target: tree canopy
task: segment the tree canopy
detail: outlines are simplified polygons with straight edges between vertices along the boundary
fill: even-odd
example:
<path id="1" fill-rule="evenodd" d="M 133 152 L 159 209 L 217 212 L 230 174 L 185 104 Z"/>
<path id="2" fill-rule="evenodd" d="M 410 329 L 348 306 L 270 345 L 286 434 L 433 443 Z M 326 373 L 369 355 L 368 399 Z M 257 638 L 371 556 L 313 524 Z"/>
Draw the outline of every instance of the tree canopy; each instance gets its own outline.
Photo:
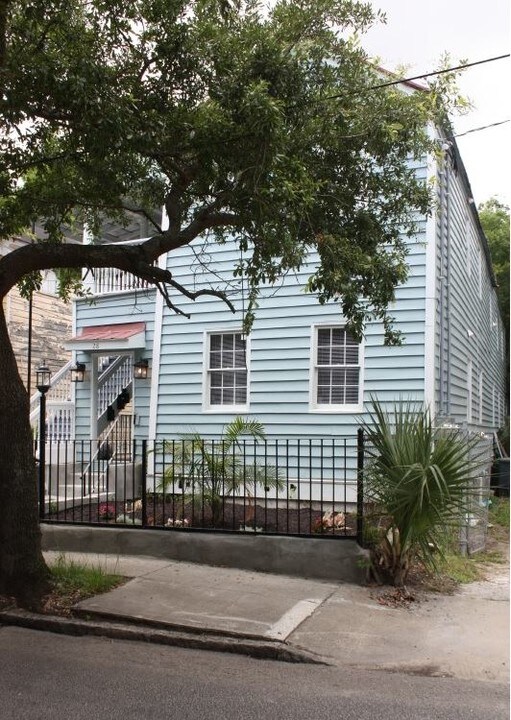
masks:
<path id="1" fill-rule="evenodd" d="M 370 5 L 349 0 L 280 0 L 268 11 L 259 0 L 248 0 L 235 6 L 212 0 L 136 0 L 127 4 L 112 0 L 6 1 L 1 74 L 0 238 L 17 234 L 36 217 L 44 217 L 48 241 L 0 264 L 0 295 L 28 273 L 47 268 L 114 265 L 172 288 L 172 280 L 149 269 L 157 255 L 188 243 L 202 233 L 212 233 L 220 243 L 229 235 L 251 252 L 233 272 L 248 277 L 253 304 L 261 281 L 271 282 L 289 269 L 298 268 L 310 250 L 318 251 L 320 263 L 308 286 L 323 301 L 336 299 L 358 335 L 368 317 L 383 319 L 389 341 L 396 340 L 386 313 L 396 286 L 407 278 L 403 234 L 413 233 L 415 213 L 429 210 L 428 187 L 417 179 L 408 161 L 433 149 L 426 124 L 439 116 L 441 88 L 424 93 L 377 87 L 385 79 L 360 46 L 357 37 L 379 19 Z M 127 207 L 153 220 L 154 238 L 142 248 L 126 252 L 57 247 L 63 224 L 82 219 L 96 233 L 102 216 L 121 220 Z M 154 220 L 153 208 L 165 206 L 170 225 L 164 232 Z"/>
<path id="2" fill-rule="evenodd" d="M 494 197 L 480 205 L 478 209 L 480 221 L 489 243 L 494 271 L 498 286 L 497 293 L 508 342 L 509 342 L 510 300 L 510 218 L 509 207 Z"/>
<path id="3" fill-rule="evenodd" d="M 350 0 L 277 0 L 270 9 L 257 0 L 0 0 L 0 240 L 22 233 L 34 220 L 44 218 L 45 236 L 0 257 L 0 300 L 18 282 L 28 291 L 38 286 L 42 269 L 64 269 L 61 291 L 66 294 L 81 268 L 117 267 L 156 285 L 171 308 L 178 310 L 180 292 L 193 298 L 205 291 L 222 297 L 222 287 L 194 291 L 181 285 L 154 260 L 207 234 L 220 243 L 232 237 L 243 251 L 233 273 L 247 278 L 251 297 L 245 325 L 249 328 L 259 286 L 301 266 L 310 251 L 320 259 L 307 287 L 323 302 L 336 300 L 356 336 L 372 316 L 382 320 L 388 343 L 398 340 L 387 312 L 397 285 L 407 278 L 405 237 L 415 230 L 415 218 L 428 211 L 430 200 L 427 183 L 417 178 L 412 164 L 436 149 L 427 124 L 444 119 L 450 75 L 426 92 L 406 87 L 381 87 L 385 74 L 371 63 L 357 38 L 379 18 L 370 5 Z M 32 439 L 26 393 L 19 375 L 0 301 L 0 373 L 3 379 L 0 417 L 0 588 L 30 606 L 44 591 L 46 574 L 40 546 Z M 61 243 L 64 226 L 83 221 L 95 236 L 105 218 L 123 223 L 126 211 L 136 212 L 152 222 L 153 236 L 139 245 Z M 153 210 L 164 206 L 169 224 L 161 227 Z"/>

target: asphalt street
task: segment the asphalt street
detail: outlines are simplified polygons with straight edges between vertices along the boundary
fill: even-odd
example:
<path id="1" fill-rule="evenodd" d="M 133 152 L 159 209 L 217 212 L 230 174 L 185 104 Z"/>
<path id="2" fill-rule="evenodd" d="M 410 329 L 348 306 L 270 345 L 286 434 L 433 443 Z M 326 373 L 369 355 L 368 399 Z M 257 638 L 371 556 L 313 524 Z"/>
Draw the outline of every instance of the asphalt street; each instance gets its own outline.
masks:
<path id="1" fill-rule="evenodd" d="M 408 674 L 306 665 L 296 665 L 216 653 L 87 637 L 77 638 L 10 627 L 0 627 L 0 717 L 4 720 L 84 720 L 107 718 L 111 720 L 159 720 L 165 718 L 184 720 L 319 720 L 466 720 L 470 718 L 500 720 L 509 717 L 509 688 L 501 684 Z"/>

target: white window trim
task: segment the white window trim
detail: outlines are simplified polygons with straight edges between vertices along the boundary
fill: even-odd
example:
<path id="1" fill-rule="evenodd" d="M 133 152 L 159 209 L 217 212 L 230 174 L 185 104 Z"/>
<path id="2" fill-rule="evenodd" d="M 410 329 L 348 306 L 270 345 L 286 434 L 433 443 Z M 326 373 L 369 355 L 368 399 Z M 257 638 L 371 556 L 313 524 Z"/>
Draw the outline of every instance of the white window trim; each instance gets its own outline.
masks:
<path id="1" fill-rule="evenodd" d="M 317 403 L 316 362 L 318 329 L 323 328 L 336 328 L 345 329 L 347 323 L 342 321 L 338 322 L 330 322 L 318 323 L 311 325 L 310 346 L 311 350 L 310 355 L 309 384 L 309 411 L 315 413 L 323 413 L 328 414 L 335 413 L 350 414 L 363 412 L 364 382 L 364 374 L 365 344 L 363 338 L 359 344 L 359 361 L 358 366 L 360 370 L 359 377 L 359 399 L 357 404 L 350 404 L 322 405 Z"/>
<path id="2" fill-rule="evenodd" d="M 250 405 L 250 361 L 251 341 L 250 336 L 245 337 L 246 346 L 245 347 L 247 378 L 247 402 L 244 404 L 222 405 L 211 405 L 210 401 L 209 374 L 209 363 L 210 339 L 212 335 L 227 334 L 238 334 L 243 332 L 238 328 L 233 330 L 232 328 L 217 328 L 209 330 L 205 330 L 203 334 L 203 366 L 202 389 L 202 406 L 203 412 L 214 414 L 236 414 L 248 412 Z"/>

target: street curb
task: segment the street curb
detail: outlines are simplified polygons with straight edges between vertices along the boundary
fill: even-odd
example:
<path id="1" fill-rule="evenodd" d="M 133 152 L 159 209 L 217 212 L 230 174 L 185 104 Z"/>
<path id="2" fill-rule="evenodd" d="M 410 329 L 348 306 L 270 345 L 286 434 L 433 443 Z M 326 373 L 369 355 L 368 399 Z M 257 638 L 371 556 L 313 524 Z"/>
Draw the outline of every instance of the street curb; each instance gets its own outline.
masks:
<path id="1" fill-rule="evenodd" d="M 254 658 L 280 661 L 292 663 L 328 665 L 326 661 L 320 657 L 292 647 L 280 641 L 267 641 L 210 634 L 199 634 L 195 632 L 186 632 L 120 622 L 109 622 L 98 620 L 86 620 L 48 615 L 43 615 L 21 610 L 0 611 L 0 624 L 75 636 L 107 637 L 113 639 L 145 642 L 187 648 L 246 655 Z"/>
<path id="2" fill-rule="evenodd" d="M 197 627 L 134 616 L 122 613 L 122 624 L 126 626 L 180 633 L 186 636 L 191 635 L 211 636 L 243 641 L 247 640 L 252 641 L 274 643 L 273 639 L 261 640 L 260 635 L 231 631 L 222 629 L 221 631 L 215 629 L 197 626 Z M 89 622 L 96 621 L 107 623 L 115 623 L 119 621 L 120 616 L 116 613 L 105 611 L 85 609 L 75 605 L 72 610 L 72 617 Z"/>

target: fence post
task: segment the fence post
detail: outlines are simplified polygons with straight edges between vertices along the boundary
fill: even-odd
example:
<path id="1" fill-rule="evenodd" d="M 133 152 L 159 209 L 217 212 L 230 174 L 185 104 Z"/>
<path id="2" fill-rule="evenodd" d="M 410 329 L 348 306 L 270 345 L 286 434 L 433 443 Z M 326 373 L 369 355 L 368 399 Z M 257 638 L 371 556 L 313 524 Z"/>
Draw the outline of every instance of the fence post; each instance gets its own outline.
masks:
<path id="1" fill-rule="evenodd" d="M 360 546 L 363 546 L 364 516 L 364 510 L 363 506 L 364 494 L 363 471 L 364 467 L 364 432 L 362 428 L 359 428 L 357 432 L 357 526 L 356 530 L 357 534 L 357 541 Z"/>
<path id="2" fill-rule="evenodd" d="M 142 504 L 142 526 L 145 527 L 147 526 L 147 441 L 145 438 L 142 442 L 142 448 L 141 481 L 142 485 L 141 489 L 142 497 L 141 496 Z"/>

